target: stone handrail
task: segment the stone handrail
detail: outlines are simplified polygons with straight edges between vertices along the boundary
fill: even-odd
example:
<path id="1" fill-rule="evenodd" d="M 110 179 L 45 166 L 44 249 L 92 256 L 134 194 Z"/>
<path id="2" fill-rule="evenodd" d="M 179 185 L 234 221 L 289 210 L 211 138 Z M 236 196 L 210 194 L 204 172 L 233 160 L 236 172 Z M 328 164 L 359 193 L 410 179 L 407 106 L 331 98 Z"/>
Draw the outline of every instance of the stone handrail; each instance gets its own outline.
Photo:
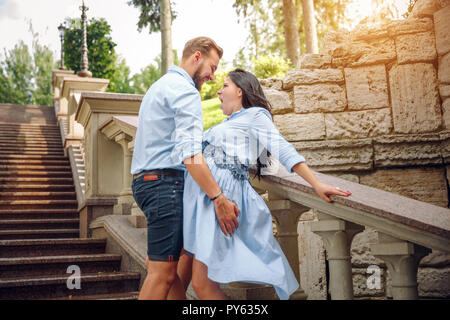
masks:
<path id="1" fill-rule="evenodd" d="M 352 269 L 350 251 L 351 243 L 354 236 L 366 227 L 370 227 L 378 231 L 378 243 L 370 246 L 373 255 L 385 261 L 392 276 L 392 292 L 394 299 L 417 299 L 417 271 L 419 260 L 433 249 L 450 252 L 450 210 L 381 190 L 316 172 L 314 173 L 320 181 L 352 192 L 351 197 L 330 196 L 334 203 L 327 203 L 315 194 L 314 190 L 304 179 L 281 168 L 276 175 L 266 176 L 260 180 L 252 178 L 251 182 L 255 189 L 268 192 L 268 205 L 276 219 L 278 229 L 288 231 L 289 240 L 285 240 L 284 248 L 291 248 L 287 255 L 293 252 L 292 248 L 297 242 L 296 223 L 302 214 L 313 208 L 318 211 L 318 221 L 312 222 L 311 230 L 322 238 L 326 249 L 330 272 L 330 293 L 332 299 L 353 299 Z"/>

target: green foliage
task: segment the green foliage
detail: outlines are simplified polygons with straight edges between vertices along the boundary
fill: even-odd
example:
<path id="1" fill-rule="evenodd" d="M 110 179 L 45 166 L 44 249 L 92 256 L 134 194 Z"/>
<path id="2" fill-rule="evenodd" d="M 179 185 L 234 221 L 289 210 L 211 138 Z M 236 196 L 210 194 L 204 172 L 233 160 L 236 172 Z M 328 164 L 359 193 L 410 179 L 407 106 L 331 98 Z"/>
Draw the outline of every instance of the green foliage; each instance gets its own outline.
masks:
<path id="1" fill-rule="evenodd" d="M 158 80 L 162 75 L 161 67 L 162 65 L 161 58 L 161 54 L 155 58 L 156 67 L 153 63 L 144 68 L 139 71 L 141 72 L 136 74 L 131 78 L 132 86 L 132 90 L 137 94 L 145 94 L 152 84 Z M 179 65 L 180 62 L 178 56 L 177 51 L 173 50 L 174 61 L 174 65 Z"/>
<path id="2" fill-rule="evenodd" d="M 221 104 L 221 102 L 218 98 L 214 98 L 214 99 L 207 100 L 202 102 L 202 106 L 203 120 L 204 130 L 206 130 L 213 126 L 222 122 L 226 117 L 220 108 Z"/>
<path id="3" fill-rule="evenodd" d="M 105 19 L 94 19 L 87 21 L 87 41 L 88 51 L 89 71 L 91 71 L 94 77 L 101 78 L 112 79 L 115 72 L 117 60 L 117 56 L 114 49 L 116 45 L 112 40 L 111 35 L 111 28 Z M 65 21 L 67 25 L 64 40 L 64 60 L 67 69 L 74 70 L 76 74 L 81 69 L 82 47 L 82 28 L 80 19 L 69 19 Z"/>
<path id="4" fill-rule="evenodd" d="M 130 75 L 131 72 L 129 67 L 126 65 L 126 61 L 122 58 L 118 58 L 117 63 L 110 81 L 108 88 L 108 92 L 123 93 L 135 93 L 134 89 L 130 83 L 132 79 Z"/>
<path id="5" fill-rule="evenodd" d="M 160 21 L 161 17 L 160 2 L 159 0 L 132 0 L 127 2 L 128 5 L 133 6 L 140 9 L 140 13 L 139 20 L 137 25 L 138 27 L 138 31 L 141 32 L 145 27 L 149 26 L 149 32 L 152 33 L 161 31 Z M 172 21 L 177 17 L 176 13 L 171 5 Z"/>
<path id="6" fill-rule="evenodd" d="M 39 35 L 33 31 L 31 23 L 29 29 L 33 37 L 33 50 L 31 54 L 27 45 L 22 41 L 15 45 L 13 49 L 4 52 L 4 59 L 0 61 L 0 103 L 28 104 L 52 106 L 52 88 L 51 84 L 52 70 L 57 67 L 53 57 L 53 53 L 47 46 L 39 44 L 38 37 Z"/>
<path id="7" fill-rule="evenodd" d="M 283 78 L 289 69 L 289 65 L 288 61 L 283 58 L 279 56 L 269 55 L 262 55 L 254 59 L 254 74 L 257 78 L 264 79 L 271 77 Z"/>
<path id="8" fill-rule="evenodd" d="M 217 98 L 217 92 L 222 88 L 226 78 L 228 74 L 231 70 L 223 70 L 215 73 L 215 76 L 213 81 L 209 81 L 203 84 L 202 86 L 201 93 L 200 91 L 202 100 L 207 100 L 215 98 Z"/>

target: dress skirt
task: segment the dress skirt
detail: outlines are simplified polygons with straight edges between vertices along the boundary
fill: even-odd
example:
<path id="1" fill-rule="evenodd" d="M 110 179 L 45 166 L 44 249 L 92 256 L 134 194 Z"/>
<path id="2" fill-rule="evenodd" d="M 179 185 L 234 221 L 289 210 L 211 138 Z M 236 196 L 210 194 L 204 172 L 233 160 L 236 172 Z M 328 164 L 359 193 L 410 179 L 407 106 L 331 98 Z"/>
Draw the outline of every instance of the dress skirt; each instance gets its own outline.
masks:
<path id="1" fill-rule="evenodd" d="M 183 230 L 184 246 L 185 250 L 195 255 L 196 259 L 208 266 L 208 278 L 218 283 L 243 282 L 272 285 L 281 300 L 285 300 L 300 287 L 285 256 L 273 234 L 272 217 L 268 207 L 264 201 L 252 187 L 248 179 L 248 171 L 246 177 L 235 170 L 232 165 L 217 164 L 212 157 L 205 157 L 213 176 L 228 199 L 234 202 L 240 210 L 238 219 L 239 225 L 232 236 L 225 236 L 222 231 L 215 215 L 214 204 L 186 170 L 183 200 Z"/>

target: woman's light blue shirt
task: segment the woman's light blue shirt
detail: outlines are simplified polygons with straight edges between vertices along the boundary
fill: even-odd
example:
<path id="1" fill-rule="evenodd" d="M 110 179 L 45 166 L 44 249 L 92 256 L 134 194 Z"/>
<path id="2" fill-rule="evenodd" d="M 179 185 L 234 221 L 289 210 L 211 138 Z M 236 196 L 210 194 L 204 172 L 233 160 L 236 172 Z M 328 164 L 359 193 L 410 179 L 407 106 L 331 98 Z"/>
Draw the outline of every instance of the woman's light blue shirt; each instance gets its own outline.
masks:
<path id="1" fill-rule="evenodd" d="M 301 162 L 306 162 L 305 158 L 297 152 L 293 145 L 285 140 L 273 123 L 271 114 L 265 109 L 261 107 L 253 107 L 249 108 L 243 108 L 233 113 L 229 118 L 225 119 L 222 123 L 212 127 L 204 132 L 203 139 L 213 145 L 222 148 L 226 155 L 232 157 L 237 157 L 240 163 L 247 166 L 252 166 L 256 165 L 258 157 L 263 156 L 263 160 L 266 151 L 270 152 L 272 157 L 277 158 L 284 167 L 290 172 L 295 165 Z"/>

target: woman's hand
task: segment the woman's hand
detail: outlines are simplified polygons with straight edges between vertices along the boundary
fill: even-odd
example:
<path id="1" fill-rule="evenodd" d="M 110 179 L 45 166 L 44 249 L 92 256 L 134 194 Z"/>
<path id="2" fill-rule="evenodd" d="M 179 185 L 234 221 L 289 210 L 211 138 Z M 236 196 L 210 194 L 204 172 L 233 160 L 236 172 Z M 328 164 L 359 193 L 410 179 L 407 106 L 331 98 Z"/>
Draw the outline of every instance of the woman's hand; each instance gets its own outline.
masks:
<path id="1" fill-rule="evenodd" d="M 351 195 L 351 192 L 342 190 L 337 187 L 336 187 L 319 182 L 314 187 L 315 190 L 318 195 L 325 201 L 329 203 L 334 202 L 327 196 L 330 195 L 336 195 L 343 196 L 347 197 Z"/>

